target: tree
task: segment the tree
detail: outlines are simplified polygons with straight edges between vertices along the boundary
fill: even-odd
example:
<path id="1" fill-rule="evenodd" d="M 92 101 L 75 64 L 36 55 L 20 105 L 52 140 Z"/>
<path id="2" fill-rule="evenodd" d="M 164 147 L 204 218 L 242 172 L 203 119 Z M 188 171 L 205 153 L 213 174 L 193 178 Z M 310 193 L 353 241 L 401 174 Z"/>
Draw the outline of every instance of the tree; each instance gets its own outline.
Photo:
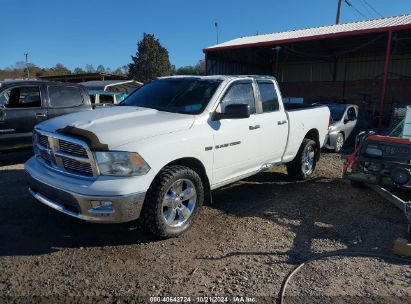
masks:
<path id="1" fill-rule="evenodd" d="M 171 73 L 171 66 L 167 49 L 160 44 L 159 40 L 155 38 L 154 34 L 150 34 L 144 33 L 143 39 L 137 44 L 136 56 L 132 56 L 132 60 L 133 62 L 129 64 L 129 77 L 142 82 L 146 82 L 156 77 L 170 75 Z"/>
<path id="2" fill-rule="evenodd" d="M 124 76 L 124 74 L 121 68 L 116 68 L 113 72 L 114 75 L 123 76 Z"/>
<path id="3" fill-rule="evenodd" d="M 181 67 L 174 71 L 174 74 L 177 75 L 204 75 L 205 71 L 205 67 L 204 60 L 200 60 L 197 64 L 193 66 L 189 66 Z"/>
<path id="4" fill-rule="evenodd" d="M 104 73 L 106 71 L 103 65 L 100 64 L 100 66 L 99 64 L 96 70 L 98 73 Z"/>
<path id="5" fill-rule="evenodd" d="M 86 72 L 80 67 L 76 67 L 73 72 L 75 74 L 83 74 Z"/>
<path id="6" fill-rule="evenodd" d="M 85 69 L 87 73 L 94 73 L 95 71 L 94 66 L 91 64 L 86 64 Z"/>
<path id="7" fill-rule="evenodd" d="M 57 66 L 50 69 L 54 75 L 66 75 L 71 74 L 71 71 L 66 67 L 63 64 L 59 63 L 55 65 Z"/>
<path id="8" fill-rule="evenodd" d="M 120 68 L 121 70 L 124 75 L 128 75 L 129 73 L 129 65 L 124 65 Z"/>

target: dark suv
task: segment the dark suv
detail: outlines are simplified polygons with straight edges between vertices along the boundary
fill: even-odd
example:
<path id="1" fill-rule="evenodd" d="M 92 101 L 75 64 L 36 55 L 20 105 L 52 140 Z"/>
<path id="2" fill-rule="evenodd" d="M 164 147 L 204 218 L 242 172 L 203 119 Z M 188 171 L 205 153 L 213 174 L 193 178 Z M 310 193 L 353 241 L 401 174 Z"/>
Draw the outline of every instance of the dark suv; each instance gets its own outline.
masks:
<path id="1" fill-rule="evenodd" d="M 0 151 L 18 148 L 29 147 L 32 145 L 32 130 L 36 124 L 47 119 L 61 115 L 76 112 L 88 110 L 92 109 L 88 94 L 82 86 L 69 83 L 64 83 L 40 81 L 18 81 L 0 81 Z"/>

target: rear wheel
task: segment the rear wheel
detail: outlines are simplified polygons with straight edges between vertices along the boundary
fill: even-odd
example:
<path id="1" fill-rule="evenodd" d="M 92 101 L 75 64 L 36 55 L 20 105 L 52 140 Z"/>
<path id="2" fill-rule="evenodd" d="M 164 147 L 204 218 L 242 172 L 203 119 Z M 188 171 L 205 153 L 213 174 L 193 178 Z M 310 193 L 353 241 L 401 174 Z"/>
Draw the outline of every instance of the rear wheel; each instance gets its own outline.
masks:
<path id="1" fill-rule="evenodd" d="M 335 141 L 335 146 L 334 151 L 338 153 L 342 148 L 344 144 L 344 135 L 341 133 L 339 133 L 336 138 Z"/>
<path id="2" fill-rule="evenodd" d="M 145 225 L 152 233 L 164 237 L 174 237 L 183 233 L 190 228 L 195 219 L 204 200 L 204 190 L 201 178 L 196 172 L 191 169 L 184 166 L 171 166 L 165 168 L 159 173 L 148 191 L 142 214 Z"/>
<path id="3" fill-rule="evenodd" d="M 296 156 L 293 161 L 287 164 L 287 170 L 289 175 L 293 178 L 299 180 L 304 180 L 310 177 L 313 173 L 316 166 L 317 156 L 318 151 L 317 150 L 316 143 L 312 140 L 308 139 L 304 139 Z"/>

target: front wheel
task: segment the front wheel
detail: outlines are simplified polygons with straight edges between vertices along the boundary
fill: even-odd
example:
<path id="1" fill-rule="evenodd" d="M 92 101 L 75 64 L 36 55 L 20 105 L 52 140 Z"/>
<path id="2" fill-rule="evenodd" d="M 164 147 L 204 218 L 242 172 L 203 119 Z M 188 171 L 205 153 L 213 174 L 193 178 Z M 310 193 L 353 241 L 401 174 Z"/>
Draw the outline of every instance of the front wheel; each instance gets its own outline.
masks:
<path id="1" fill-rule="evenodd" d="M 145 202 L 143 208 L 143 220 L 146 227 L 153 233 L 162 237 L 175 237 L 183 233 L 190 228 L 195 219 L 204 200 L 204 188 L 200 176 L 194 171 L 188 167 L 176 165 L 164 168 L 157 176 L 148 190 Z"/>
<path id="2" fill-rule="evenodd" d="M 313 173 L 316 166 L 317 156 L 318 151 L 316 144 L 313 140 L 308 139 L 304 139 L 296 156 L 293 161 L 287 164 L 287 170 L 289 175 L 293 178 L 297 180 L 304 180 L 310 177 Z"/>

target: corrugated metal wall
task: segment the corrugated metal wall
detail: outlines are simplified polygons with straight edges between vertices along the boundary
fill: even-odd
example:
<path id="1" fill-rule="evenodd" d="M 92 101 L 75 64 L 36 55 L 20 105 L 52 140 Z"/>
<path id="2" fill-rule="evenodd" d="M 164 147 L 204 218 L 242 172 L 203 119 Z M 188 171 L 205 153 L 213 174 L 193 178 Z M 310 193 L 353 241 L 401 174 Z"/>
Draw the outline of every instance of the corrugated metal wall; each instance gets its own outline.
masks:
<path id="1" fill-rule="evenodd" d="M 384 70 L 384 63 L 385 57 L 377 57 L 345 58 L 338 60 L 337 64 L 336 79 L 334 79 L 335 62 L 321 62 L 317 61 L 294 63 L 280 63 L 280 75 L 279 80 L 282 82 L 304 82 L 327 81 L 343 81 L 372 80 L 381 78 Z M 223 61 L 208 60 L 208 75 L 214 75 L 221 74 L 225 75 L 252 74 L 274 74 L 271 66 L 264 67 Z M 393 56 L 390 66 L 390 79 L 396 79 L 411 78 L 411 54 L 404 56 Z"/>
<path id="2" fill-rule="evenodd" d="M 365 57 L 363 58 L 349 58 L 339 59 L 337 63 L 336 81 L 372 80 L 381 78 L 384 70 L 384 57 Z M 281 65 L 280 80 L 282 82 L 294 82 L 333 81 L 335 65 L 334 62 L 307 62 L 303 63 L 286 64 Z M 405 56 L 394 56 L 391 61 L 390 70 L 390 78 L 394 79 L 411 78 L 411 55 Z"/>
<path id="3" fill-rule="evenodd" d="M 246 64 L 247 63 L 239 63 L 223 61 L 208 60 L 207 65 L 207 75 L 249 75 L 256 74 L 254 75 L 263 74 L 270 74 L 270 67 L 264 67 Z"/>

